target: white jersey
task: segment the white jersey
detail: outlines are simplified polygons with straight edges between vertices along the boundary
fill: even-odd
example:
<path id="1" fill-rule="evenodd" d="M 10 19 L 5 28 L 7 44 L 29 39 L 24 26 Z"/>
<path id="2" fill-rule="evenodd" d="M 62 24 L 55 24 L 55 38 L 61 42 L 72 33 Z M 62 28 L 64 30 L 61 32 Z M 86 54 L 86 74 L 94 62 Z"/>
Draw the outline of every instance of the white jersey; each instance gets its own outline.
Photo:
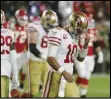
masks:
<path id="1" fill-rule="evenodd" d="M 78 40 L 72 39 L 71 35 L 65 30 L 61 28 L 57 27 L 59 28 L 55 28 L 51 30 L 50 31 L 48 35 L 49 39 L 49 44 L 54 44 L 59 46 L 58 49 L 57 53 L 55 58 L 56 60 L 59 64 L 59 65 L 64 67 L 66 71 L 70 73 L 71 74 L 73 73 L 74 59 L 74 57 L 77 57 L 79 48 L 78 44 Z"/>
<path id="2" fill-rule="evenodd" d="M 14 41 L 14 33 L 10 30 L 6 29 L 2 28 L 4 29 L 1 29 L 1 75 L 5 75 L 9 77 L 10 77 L 11 71 L 10 55 L 10 47 Z"/>
<path id="3" fill-rule="evenodd" d="M 32 32 L 35 31 L 37 32 L 37 36 L 36 47 L 40 52 L 46 56 L 47 56 L 48 50 L 48 36 L 46 32 L 40 22 L 41 21 L 36 21 L 34 22 L 29 24 L 27 28 L 27 32 L 30 33 L 31 33 L 32 30 Z M 28 57 L 33 60 L 41 61 L 45 61 L 43 59 L 39 58 L 34 55 L 28 50 Z"/>

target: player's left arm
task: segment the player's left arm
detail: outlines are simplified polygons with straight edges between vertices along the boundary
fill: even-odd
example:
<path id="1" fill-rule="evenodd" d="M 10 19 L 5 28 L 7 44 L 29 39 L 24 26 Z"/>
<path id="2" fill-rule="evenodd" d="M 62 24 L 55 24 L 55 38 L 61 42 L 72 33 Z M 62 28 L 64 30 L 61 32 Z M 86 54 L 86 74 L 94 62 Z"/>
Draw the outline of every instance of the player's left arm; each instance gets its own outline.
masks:
<path id="1" fill-rule="evenodd" d="M 37 57 L 38 57 L 43 59 L 46 59 L 46 56 L 43 55 L 39 50 L 39 49 L 36 48 L 36 45 L 37 45 L 37 40 L 38 40 L 39 33 L 37 29 L 33 29 L 34 28 L 30 29 L 30 27 L 27 28 L 26 32 L 27 32 L 27 35 L 28 35 L 28 44 L 29 44 L 29 48 L 31 53 Z M 33 30 L 32 30 L 33 29 Z"/>
<path id="2" fill-rule="evenodd" d="M 60 65 L 57 61 L 55 57 L 56 57 L 59 46 L 55 44 L 51 44 L 50 42 L 49 47 L 48 54 L 47 61 L 52 68 L 63 75 L 65 79 L 69 82 L 73 82 L 73 76 L 64 69 L 64 67 L 60 66 Z"/>
<path id="3" fill-rule="evenodd" d="M 82 49 L 80 49 L 78 55 L 77 60 L 81 62 L 84 60 L 87 55 L 88 49 L 88 44 L 90 40 L 91 39 L 87 36 L 83 39 L 85 39 L 85 41 Z"/>

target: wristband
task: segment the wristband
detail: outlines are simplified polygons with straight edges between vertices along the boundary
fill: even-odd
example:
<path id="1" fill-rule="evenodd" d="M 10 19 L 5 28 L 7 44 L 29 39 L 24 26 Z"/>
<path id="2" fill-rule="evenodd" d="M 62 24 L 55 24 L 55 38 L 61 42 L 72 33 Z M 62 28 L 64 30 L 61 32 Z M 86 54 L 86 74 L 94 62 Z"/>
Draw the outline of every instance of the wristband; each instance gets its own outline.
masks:
<path id="1" fill-rule="evenodd" d="M 63 67 L 60 67 L 58 70 L 59 73 L 63 73 L 64 69 Z"/>
<path id="2" fill-rule="evenodd" d="M 83 49 L 81 50 L 80 50 L 79 54 L 81 58 L 85 58 L 87 55 L 88 49 Z"/>

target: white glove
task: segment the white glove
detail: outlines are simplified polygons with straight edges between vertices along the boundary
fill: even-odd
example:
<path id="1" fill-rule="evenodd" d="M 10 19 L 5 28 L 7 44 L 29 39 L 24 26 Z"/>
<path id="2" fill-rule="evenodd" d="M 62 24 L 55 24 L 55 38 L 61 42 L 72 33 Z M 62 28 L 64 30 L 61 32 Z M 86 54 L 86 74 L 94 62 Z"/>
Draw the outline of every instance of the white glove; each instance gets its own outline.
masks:
<path id="1" fill-rule="evenodd" d="M 17 89 L 18 88 L 20 84 L 17 76 L 14 75 L 12 78 L 12 88 L 10 89 Z"/>
<path id="2" fill-rule="evenodd" d="M 103 52 L 102 51 L 98 53 L 98 58 L 97 63 L 103 63 Z"/>

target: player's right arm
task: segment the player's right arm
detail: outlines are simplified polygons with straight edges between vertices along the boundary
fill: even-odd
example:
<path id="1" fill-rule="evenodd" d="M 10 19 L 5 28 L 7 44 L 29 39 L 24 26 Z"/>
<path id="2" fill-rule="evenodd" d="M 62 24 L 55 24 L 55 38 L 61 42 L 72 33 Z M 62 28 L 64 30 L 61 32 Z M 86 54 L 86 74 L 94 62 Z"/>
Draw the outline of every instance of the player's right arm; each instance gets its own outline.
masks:
<path id="1" fill-rule="evenodd" d="M 39 34 L 39 33 L 36 27 L 34 27 L 30 25 L 29 25 L 26 30 L 28 37 L 29 48 L 31 53 L 37 57 L 45 59 L 43 58 L 45 58 L 42 54 L 36 47 Z"/>
<path id="2" fill-rule="evenodd" d="M 47 60 L 50 66 L 55 70 L 62 74 L 67 81 L 69 82 L 73 82 L 73 78 L 71 74 L 70 75 L 67 71 L 66 72 L 64 68 L 60 66 L 58 62 L 57 62 L 55 58 L 57 54 L 57 52 L 61 42 L 60 36 L 61 35 L 57 34 L 49 33 L 49 41 L 48 55 Z M 51 36 L 50 34 L 51 34 L 52 34 Z"/>

